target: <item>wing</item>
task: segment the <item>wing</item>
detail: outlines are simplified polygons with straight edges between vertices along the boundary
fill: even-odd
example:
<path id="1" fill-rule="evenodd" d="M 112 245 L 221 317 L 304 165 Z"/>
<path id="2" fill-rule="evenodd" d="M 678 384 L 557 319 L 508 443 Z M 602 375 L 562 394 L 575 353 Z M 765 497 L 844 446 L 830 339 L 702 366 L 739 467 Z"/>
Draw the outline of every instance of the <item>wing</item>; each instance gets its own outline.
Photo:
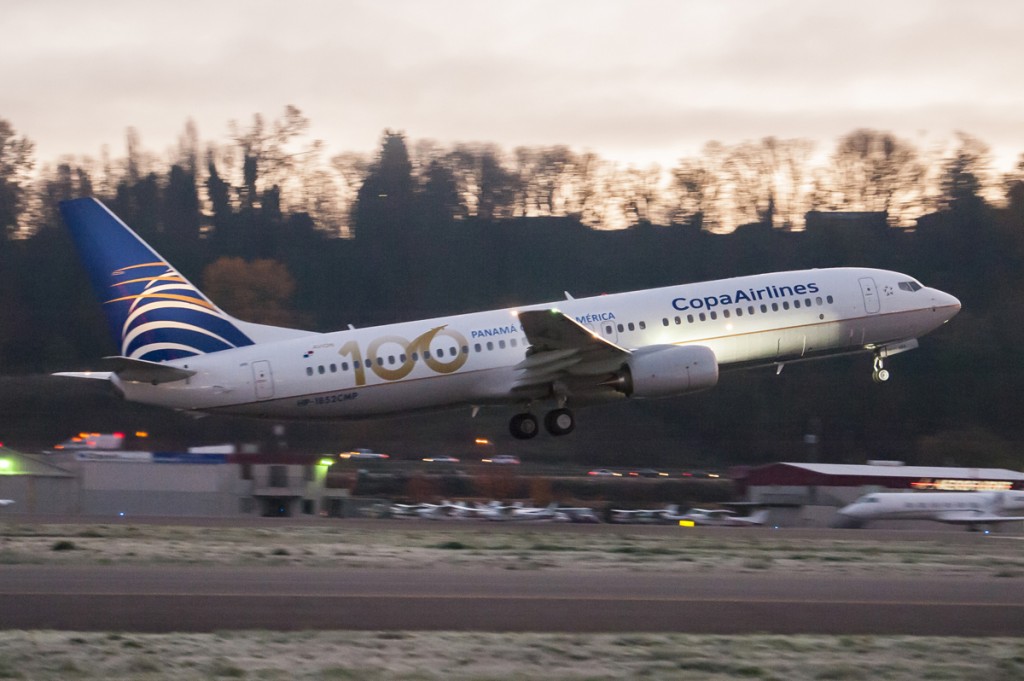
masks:
<path id="1" fill-rule="evenodd" d="M 630 354 L 628 350 L 608 341 L 558 310 L 557 309 L 521 311 L 518 316 L 530 345 L 526 358 L 516 366 L 518 373 L 514 389 L 524 390 L 548 384 L 556 380 L 579 377 L 597 387 L 603 377 L 616 371 Z"/>

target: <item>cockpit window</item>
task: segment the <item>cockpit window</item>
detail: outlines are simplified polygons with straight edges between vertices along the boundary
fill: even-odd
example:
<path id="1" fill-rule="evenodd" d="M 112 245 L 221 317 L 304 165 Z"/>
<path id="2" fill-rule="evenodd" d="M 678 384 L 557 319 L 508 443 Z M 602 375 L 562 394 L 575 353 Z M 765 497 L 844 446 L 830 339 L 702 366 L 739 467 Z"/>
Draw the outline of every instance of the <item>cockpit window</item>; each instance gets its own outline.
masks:
<path id="1" fill-rule="evenodd" d="M 911 292 L 915 292 L 920 290 L 924 287 L 915 281 L 908 281 L 906 282 L 900 282 L 898 285 L 900 289 Z"/>

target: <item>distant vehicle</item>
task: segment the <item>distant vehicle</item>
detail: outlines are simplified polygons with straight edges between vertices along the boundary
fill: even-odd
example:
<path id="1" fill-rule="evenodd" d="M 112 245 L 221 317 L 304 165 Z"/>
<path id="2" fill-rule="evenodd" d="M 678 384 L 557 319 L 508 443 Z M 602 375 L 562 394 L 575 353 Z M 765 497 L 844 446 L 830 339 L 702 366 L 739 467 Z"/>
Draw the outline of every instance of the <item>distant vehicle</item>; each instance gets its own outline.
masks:
<path id="1" fill-rule="evenodd" d="M 481 459 L 482 463 L 488 463 L 510 465 L 517 465 L 521 463 L 520 459 L 516 456 L 512 455 L 498 455 L 487 458 Z"/>
<path id="2" fill-rule="evenodd" d="M 428 457 L 421 459 L 425 462 L 438 463 L 458 463 L 460 460 L 456 457 L 444 455 Z"/>
<path id="3" fill-rule="evenodd" d="M 760 510 L 749 516 L 739 516 L 734 511 L 722 509 L 707 509 L 693 508 L 677 519 L 682 522 L 689 521 L 698 526 L 756 526 L 763 525 L 767 520 L 768 510 Z"/>
<path id="4" fill-rule="evenodd" d="M 1022 515 L 1009 515 L 1004 512 L 1024 510 L 1024 491 L 980 491 L 976 492 L 954 492 L 874 493 L 865 495 L 839 510 L 833 526 L 858 528 L 873 520 L 925 520 L 964 525 L 973 530 L 985 525 L 1024 520 Z"/>
<path id="5" fill-rule="evenodd" d="M 0 499 L 0 506 L 6 506 L 11 505 L 15 503 L 15 501 L 10 499 Z"/>
<path id="6" fill-rule="evenodd" d="M 339 458 L 349 460 L 385 460 L 390 458 L 389 455 L 375 452 L 369 449 L 361 448 L 352 451 L 339 453 Z"/>
<path id="7" fill-rule="evenodd" d="M 644 477 L 648 478 L 669 477 L 668 473 L 659 471 L 651 468 L 644 468 L 635 470 L 629 472 L 629 476 L 634 477 Z"/>
<path id="8" fill-rule="evenodd" d="M 602 477 L 622 477 L 622 473 L 616 472 L 612 470 L 608 469 L 596 469 L 590 471 L 587 473 L 589 476 Z"/>

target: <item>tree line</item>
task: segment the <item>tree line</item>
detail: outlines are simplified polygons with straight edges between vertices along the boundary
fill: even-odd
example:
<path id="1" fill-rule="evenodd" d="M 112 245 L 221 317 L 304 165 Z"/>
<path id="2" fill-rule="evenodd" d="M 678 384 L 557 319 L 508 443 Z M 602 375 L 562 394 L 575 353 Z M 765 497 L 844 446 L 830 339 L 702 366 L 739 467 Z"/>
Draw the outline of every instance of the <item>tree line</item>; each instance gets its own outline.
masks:
<path id="1" fill-rule="evenodd" d="M 867 361 L 840 360 L 724 380 L 707 398 L 671 400 L 644 406 L 652 436 L 695 452 L 716 451 L 747 462 L 791 457 L 807 433 L 821 430 L 823 459 L 834 460 L 912 456 L 921 462 L 986 461 L 1021 467 L 1015 445 L 1021 438 L 1018 396 L 1024 387 L 1024 318 L 1016 314 L 1024 295 L 1024 159 L 1012 173 L 996 178 L 984 143 L 963 133 L 945 153 L 925 152 L 888 133 L 861 129 L 840 138 L 826 166 L 814 167 L 809 141 L 767 139 L 735 145 L 713 143 L 667 172 L 617 167 L 591 153 L 576 153 L 565 147 L 517 148 L 510 154 L 488 144 L 442 146 L 387 130 L 372 157 L 347 152 L 324 161 L 324 145 L 307 139 L 308 120 L 292 106 L 278 119 L 231 126 L 227 144 L 201 143 L 194 125 L 188 124 L 169 160 L 145 151 L 137 134 L 129 130 L 124 158 L 68 159 L 36 169 L 32 143 L 0 120 L 0 375 L 28 374 L 88 367 L 96 358 L 115 352 L 56 208 L 61 199 L 95 195 L 229 312 L 253 321 L 329 330 L 558 299 L 785 269 L 854 265 L 894 268 L 961 297 L 965 309 L 950 325 L 924 340 L 921 350 L 896 359 L 894 385 L 873 386 Z M 613 410 L 604 429 L 616 426 Z"/>

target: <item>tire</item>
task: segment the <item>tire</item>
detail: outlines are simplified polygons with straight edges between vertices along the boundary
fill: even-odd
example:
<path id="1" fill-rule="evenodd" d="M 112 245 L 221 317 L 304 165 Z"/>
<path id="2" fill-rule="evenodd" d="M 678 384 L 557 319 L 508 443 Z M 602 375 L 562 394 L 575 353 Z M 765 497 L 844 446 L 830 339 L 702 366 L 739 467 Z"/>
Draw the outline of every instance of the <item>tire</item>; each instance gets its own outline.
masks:
<path id="1" fill-rule="evenodd" d="M 554 436 L 562 436 L 571 433 L 575 428 L 575 419 L 573 413 L 568 409 L 554 409 L 545 416 L 545 426 L 548 432 Z"/>
<path id="2" fill-rule="evenodd" d="M 536 436 L 539 430 L 537 418 L 533 414 L 527 413 L 521 413 L 512 417 L 509 424 L 509 429 L 511 434 L 514 438 L 523 440 L 530 439 Z"/>

